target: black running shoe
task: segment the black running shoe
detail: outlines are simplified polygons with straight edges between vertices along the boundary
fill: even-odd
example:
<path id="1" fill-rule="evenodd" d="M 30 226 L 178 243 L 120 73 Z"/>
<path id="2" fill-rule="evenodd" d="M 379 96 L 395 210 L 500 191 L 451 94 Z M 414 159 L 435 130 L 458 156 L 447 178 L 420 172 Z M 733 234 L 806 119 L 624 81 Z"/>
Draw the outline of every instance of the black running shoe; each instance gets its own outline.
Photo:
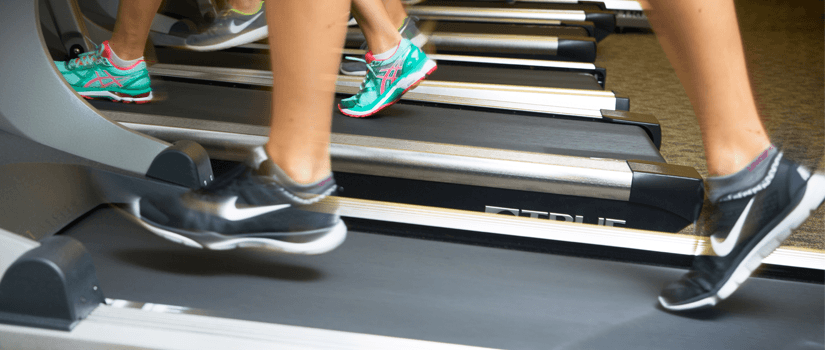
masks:
<path id="1" fill-rule="evenodd" d="M 332 177 L 311 185 L 294 184 L 268 157 L 263 149 L 258 147 L 247 162 L 239 165 L 217 179 L 206 188 L 187 192 L 182 195 L 171 195 L 155 198 L 142 198 L 139 203 L 139 215 L 144 226 L 154 233 L 171 241 L 193 247 L 214 250 L 223 250 L 247 247 L 256 247 L 294 254 L 320 254 L 330 251 L 340 245 L 346 237 L 346 227 L 339 217 L 336 204 L 321 200 L 334 193 L 337 187 Z"/>
<path id="2" fill-rule="evenodd" d="M 213 22 L 201 33 L 188 36 L 182 48 L 197 51 L 213 51 L 226 49 L 254 42 L 268 37 L 268 28 L 266 20 L 266 12 L 262 0 L 259 5 L 259 9 L 253 13 L 244 13 L 231 8 L 231 7 L 221 12 Z"/>
<path id="3" fill-rule="evenodd" d="M 707 229 L 713 233 L 710 238 L 715 256 L 696 256 L 692 270 L 677 281 L 664 288 L 659 298 L 661 305 L 669 310 L 679 311 L 710 307 L 727 298 L 743 283 L 768 255 L 772 252 L 825 200 L 825 175 L 818 173 L 812 174 L 805 168 L 782 157 L 782 153 L 778 153 L 774 158 L 764 179 L 754 187 L 744 191 L 724 194 L 715 206 L 713 215 L 707 223 Z"/>

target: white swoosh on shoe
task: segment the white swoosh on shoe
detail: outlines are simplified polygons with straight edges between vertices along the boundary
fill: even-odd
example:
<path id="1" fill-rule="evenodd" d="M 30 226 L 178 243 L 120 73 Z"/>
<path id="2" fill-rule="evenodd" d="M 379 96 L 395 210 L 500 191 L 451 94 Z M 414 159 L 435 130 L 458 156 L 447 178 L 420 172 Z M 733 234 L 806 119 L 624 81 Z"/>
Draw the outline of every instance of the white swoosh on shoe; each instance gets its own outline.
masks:
<path id="1" fill-rule="evenodd" d="M 196 208 L 201 211 L 232 221 L 238 221 L 248 219 L 290 207 L 290 204 L 281 204 L 266 206 L 262 206 L 242 208 L 238 208 L 236 204 L 238 196 L 232 196 L 221 201 L 209 203 L 198 202 L 187 205 L 191 208 Z"/>
<path id="2" fill-rule="evenodd" d="M 745 221 L 754 202 L 755 196 L 749 202 L 731 230 L 726 239 L 720 241 L 716 237 L 712 236 L 710 237 L 712 248 L 717 255 L 723 257 L 728 255 L 732 251 L 739 239 Z"/>
<path id="3" fill-rule="evenodd" d="M 260 11 L 257 15 L 248 21 L 245 22 L 238 26 L 235 25 L 235 20 L 233 20 L 230 24 L 229 31 L 234 34 L 236 34 L 242 31 L 247 27 L 254 21 L 263 14 L 263 11 Z"/>

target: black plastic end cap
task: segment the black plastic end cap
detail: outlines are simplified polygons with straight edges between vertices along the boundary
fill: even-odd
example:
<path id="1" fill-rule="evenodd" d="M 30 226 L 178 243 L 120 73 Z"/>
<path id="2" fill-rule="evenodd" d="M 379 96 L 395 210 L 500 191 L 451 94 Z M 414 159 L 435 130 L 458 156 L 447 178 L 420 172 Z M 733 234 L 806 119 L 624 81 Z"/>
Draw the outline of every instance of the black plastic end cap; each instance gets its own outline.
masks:
<path id="1" fill-rule="evenodd" d="M 149 177 L 188 187 L 194 189 L 204 187 L 214 180 L 210 160 L 206 150 L 200 145 L 194 141 L 183 140 L 176 143 L 159 153 L 153 161 L 146 175 Z"/>
<path id="2" fill-rule="evenodd" d="M 559 37 L 558 40 L 557 56 L 562 57 L 563 59 L 581 62 L 587 62 L 591 63 L 595 61 L 597 49 L 596 46 L 596 40 L 592 38 L 576 37 Z"/>
<path id="3" fill-rule="evenodd" d="M 635 160 L 628 160 L 627 162 L 633 174 L 630 197 L 629 202 L 647 205 L 662 209 L 675 214 L 685 219 L 689 222 L 694 222 L 699 216 L 704 200 L 704 184 L 700 175 L 694 168 L 676 165 Z"/>
<path id="4" fill-rule="evenodd" d="M 661 126 L 655 116 L 646 114 L 634 113 L 625 111 L 601 109 L 602 118 L 610 122 L 620 124 L 632 125 L 641 127 L 648 135 L 651 141 L 658 150 L 661 146 L 662 134 Z"/>
<path id="5" fill-rule="evenodd" d="M 609 35 L 615 32 L 616 28 L 616 16 L 611 12 L 591 12 L 589 11 L 585 13 L 585 20 L 594 23 L 596 29 L 593 37 L 598 41 L 600 41 Z"/>
<path id="6" fill-rule="evenodd" d="M 95 271 L 91 256 L 79 241 L 69 237 L 55 236 L 41 241 L 41 246 L 31 250 L 22 255 L 8 268 L 0 281 L 0 323 L 19 325 L 70 331 L 80 320 L 85 318 L 100 304 L 105 302 Z"/>

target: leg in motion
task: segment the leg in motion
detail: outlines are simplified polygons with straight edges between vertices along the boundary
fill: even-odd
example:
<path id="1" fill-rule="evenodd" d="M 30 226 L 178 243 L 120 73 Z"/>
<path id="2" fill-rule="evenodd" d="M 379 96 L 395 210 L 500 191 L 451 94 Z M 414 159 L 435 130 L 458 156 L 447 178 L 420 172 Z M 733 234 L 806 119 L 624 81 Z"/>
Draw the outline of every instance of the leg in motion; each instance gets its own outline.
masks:
<path id="1" fill-rule="evenodd" d="M 143 103 L 153 99 L 147 67 L 143 59 L 143 52 L 154 16 L 162 0 L 132 1 L 122 0 L 119 5 L 116 24 L 111 40 L 105 42 L 95 51 L 82 54 L 78 58 L 65 62 L 55 62 L 58 69 L 69 83 L 78 93 L 86 98 L 101 98 L 113 101 Z"/>
<path id="2" fill-rule="evenodd" d="M 269 28 L 273 77 L 271 128 L 269 143 L 255 149 L 244 163 L 222 175 L 207 188 L 161 198 L 143 198 L 140 203 L 140 216 L 148 229 L 169 240 L 194 247 L 216 250 L 253 247 L 294 254 L 318 254 L 328 252 L 341 244 L 346 236 L 346 227 L 339 217 L 334 202 L 327 198 L 337 187 L 331 173 L 329 149 L 336 72 L 344 39 L 349 1 L 331 1 L 279 0 L 266 2 Z"/>
<path id="3" fill-rule="evenodd" d="M 714 256 L 696 256 L 691 272 L 666 287 L 659 298 L 661 305 L 670 310 L 688 310 L 715 305 L 732 294 L 773 250 L 825 200 L 825 175 L 812 172 L 783 157 L 782 152 L 772 146 L 759 117 L 748 77 L 744 53 L 733 2 L 696 0 L 676 1 L 651 0 L 648 16 L 663 48 L 683 85 L 692 104 L 701 129 L 710 176 L 706 181 L 713 214 L 696 228 L 708 231 Z"/>

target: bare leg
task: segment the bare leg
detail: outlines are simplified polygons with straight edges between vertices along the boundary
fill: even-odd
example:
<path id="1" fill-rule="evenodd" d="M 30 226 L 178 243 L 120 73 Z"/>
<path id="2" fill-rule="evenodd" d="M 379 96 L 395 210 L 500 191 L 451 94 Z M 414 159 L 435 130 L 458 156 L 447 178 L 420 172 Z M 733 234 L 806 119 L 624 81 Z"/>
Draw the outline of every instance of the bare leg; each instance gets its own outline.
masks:
<path id="1" fill-rule="evenodd" d="M 750 85 L 734 4 L 729 0 L 710 1 L 700 0 L 669 1 L 665 0 L 648 0 L 652 5 L 647 13 L 659 41 L 684 87 L 694 109 L 702 132 L 708 167 L 710 175 L 729 175 L 744 168 L 771 144 L 760 120 Z"/>
<path id="2" fill-rule="evenodd" d="M 112 37 L 109 41 L 109 45 L 117 54 L 123 60 L 132 60 L 143 56 L 144 49 L 154 17 L 157 12 L 162 0 L 121 0 L 118 9 L 117 19 Z"/>
<path id="3" fill-rule="evenodd" d="M 245 13 L 253 13 L 258 10 L 261 0 L 229 0 L 227 1 L 232 8 Z"/>
<path id="4" fill-rule="evenodd" d="M 271 52 L 271 63 L 273 71 L 273 102 L 270 137 L 266 149 L 273 161 L 294 180 L 301 183 L 310 183 L 327 177 L 331 171 L 329 150 L 334 90 L 346 30 L 347 14 L 350 7 L 349 0 L 332 1 L 279 0 L 266 2 Z"/>
<path id="5" fill-rule="evenodd" d="M 397 28 L 390 19 L 389 15 L 381 0 L 352 0 L 352 13 L 364 34 L 367 44 L 372 52 L 377 54 L 385 52 L 394 48 L 402 39 Z"/>
<path id="6" fill-rule="evenodd" d="M 383 0 L 383 3 L 386 10 L 393 25 L 398 29 L 403 25 L 403 23 L 407 16 L 407 14 L 403 5 L 400 0 Z"/>

